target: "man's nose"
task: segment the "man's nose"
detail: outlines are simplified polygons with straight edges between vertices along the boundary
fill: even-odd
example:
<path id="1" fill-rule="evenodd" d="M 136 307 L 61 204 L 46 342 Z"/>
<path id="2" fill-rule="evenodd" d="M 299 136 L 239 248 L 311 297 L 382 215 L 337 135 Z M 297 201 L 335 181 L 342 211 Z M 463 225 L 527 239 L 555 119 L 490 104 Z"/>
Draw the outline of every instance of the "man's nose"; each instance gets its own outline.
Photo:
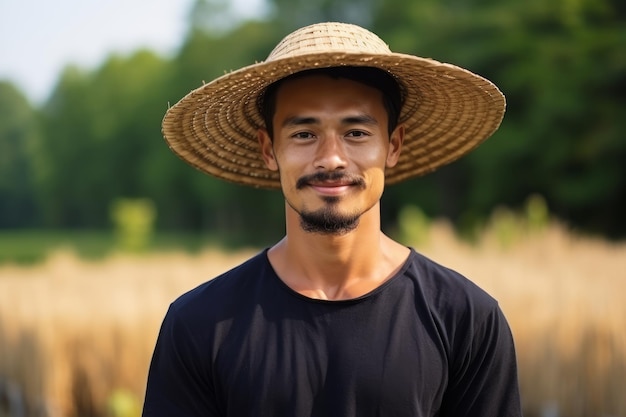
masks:
<path id="1" fill-rule="evenodd" d="M 314 162 L 315 169 L 321 169 L 329 171 L 345 168 L 347 163 L 346 155 L 344 145 L 340 138 L 332 135 L 320 139 L 317 147 Z"/>

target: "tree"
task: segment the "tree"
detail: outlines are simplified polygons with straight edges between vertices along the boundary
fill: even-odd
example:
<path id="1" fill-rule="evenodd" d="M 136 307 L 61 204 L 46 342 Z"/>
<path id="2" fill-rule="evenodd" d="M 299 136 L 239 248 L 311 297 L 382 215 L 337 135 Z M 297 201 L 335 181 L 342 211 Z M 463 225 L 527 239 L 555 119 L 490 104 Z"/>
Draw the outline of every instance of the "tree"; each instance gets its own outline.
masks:
<path id="1" fill-rule="evenodd" d="M 204 231 L 225 240 L 249 236 L 247 242 L 267 243 L 283 233 L 281 195 L 229 184 L 201 173 L 183 163 L 166 148 L 160 132 L 160 123 L 167 108 L 193 89 L 231 70 L 264 60 L 276 43 L 294 27 L 320 20 L 342 20 L 362 24 L 380 35 L 396 51 L 429 57 L 463 66 L 494 81 L 508 97 L 507 113 L 499 131 L 470 155 L 428 176 L 387 188 L 383 200 L 383 220 L 386 228 L 395 228 L 399 211 L 407 204 L 419 205 L 428 216 L 443 215 L 463 225 L 485 219 L 497 205 L 520 207 L 531 194 L 543 194 L 553 214 L 581 228 L 615 236 L 626 236 L 626 224 L 620 220 L 626 208 L 626 136 L 626 112 L 623 97 L 626 92 L 626 62 L 623 45 L 626 38 L 626 9 L 618 0 L 528 0 L 474 0 L 466 3 L 458 0 L 312 1 L 273 0 L 270 4 L 273 14 L 263 20 L 233 23 L 223 27 L 214 24 L 214 16 L 231 16 L 230 4 L 221 0 L 198 0 L 186 39 L 177 55 L 167 60 L 149 51 L 139 51 L 129 56 L 112 56 L 100 67 L 90 72 L 69 66 L 61 76 L 52 97 L 37 112 L 41 127 L 39 136 L 28 105 L 15 89 L 0 88 L 0 185 L 1 211 L 11 218 L 35 225 L 37 210 L 49 227 L 109 227 L 109 204 L 120 197 L 149 198 L 156 204 L 158 228 Z"/>
<path id="2" fill-rule="evenodd" d="M 32 174 L 32 162 L 30 154 L 32 143 L 38 133 L 35 113 L 25 97 L 16 87 L 7 82 L 0 82 L 0 228 L 11 228 L 29 226 L 37 223 L 37 212 Z"/>
<path id="3" fill-rule="evenodd" d="M 142 194 L 141 169 L 153 143 L 159 143 L 160 136 L 159 122 L 166 107 L 165 99 L 157 99 L 161 87 L 167 79 L 165 62 L 151 52 L 140 51 L 128 58 L 113 56 L 108 59 L 101 68 L 92 73 L 69 67 L 65 70 L 51 97 L 42 110 L 42 121 L 46 134 L 37 144 L 38 162 L 36 166 L 42 200 L 46 215 L 46 225 L 58 227 L 106 227 L 108 223 L 108 206 L 116 198 L 122 196 L 134 197 Z"/>
<path id="4" fill-rule="evenodd" d="M 497 205 L 520 206 L 530 194 L 542 193 L 557 216 L 587 230 L 623 236 L 626 230 L 617 213 L 626 210 L 625 167 L 616 160 L 626 158 L 626 140 L 624 136 L 623 99 L 626 69 L 623 50 L 625 35 L 624 12 L 616 2 L 559 0 L 555 2 L 533 1 L 523 2 L 512 0 L 501 2 L 486 0 L 470 2 L 424 0 L 408 3 L 401 0 L 380 3 L 374 27 L 395 49 L 461 65 L 496 82 L 507 96 L 508 108 L 502 127 L 494 136 L 467 157 L 418 182 L 423 186 L 430 183 L 440 199 L 435 211 L 456 219 L 485 217 Z M 433 208 L 431 194 L 423 197 L 424 205 Z M 409 190 L 404 186 L 399 194 Z"/>
<path id="5" fill-rule="evenodd" d="M 357 24 L 363 26 L 369 26 L 372 22 L 373 5 L 375 0 L 273 0 L 269 2 L 273 11 L 273 17 L 281 26 L 286 32 L 310 24 L 325 21 L 337 21 Z"/>

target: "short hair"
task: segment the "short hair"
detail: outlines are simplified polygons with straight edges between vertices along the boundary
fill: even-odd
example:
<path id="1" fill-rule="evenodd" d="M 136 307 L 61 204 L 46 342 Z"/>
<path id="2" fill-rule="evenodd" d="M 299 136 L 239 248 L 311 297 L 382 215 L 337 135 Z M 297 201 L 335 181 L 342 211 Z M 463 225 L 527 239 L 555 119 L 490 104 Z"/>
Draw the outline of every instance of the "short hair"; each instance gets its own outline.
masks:
<path id="1" fill-rule="evenodd" d="M 382 92 L 383 100 L 383 104 L 388 116 L 388 133 L 391 134 L 396 127 L 398 123 L 400 111 L 402 104 L 402 97 L 400 85 L 392 75 L 381 69 L 372 67 L 350 66 L 341 66 L 339 67 L 317 68 L 302 71 L 292 74 L 269 85 L 260 96 L 257 104 L 269 135 L 273 140 L 273 118 L 276 108 L 276 95 L 279 88 L 283 82 L 290 80 L 312 75 L 325 75 L 335 79 L 342 78 L 351 80 L 374 88 Z"/>

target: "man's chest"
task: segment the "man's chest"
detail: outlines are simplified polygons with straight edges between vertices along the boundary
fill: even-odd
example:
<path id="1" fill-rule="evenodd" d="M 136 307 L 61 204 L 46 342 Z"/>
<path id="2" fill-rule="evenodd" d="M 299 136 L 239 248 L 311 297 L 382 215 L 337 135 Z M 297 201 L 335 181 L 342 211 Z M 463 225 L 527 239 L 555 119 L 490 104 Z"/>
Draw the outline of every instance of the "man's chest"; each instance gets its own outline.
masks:
<path id="1" fill-rule="evenodd" d="M 255 415 L 369 416 L 384 415 L 410 416 L 431 415 L 438 409 L 447 380 L 447 368 L 446 355 L 427 323 L 414 312 L 389 314 L 384 311 L 351 309 L 332 314 L 270 318 L 260 310 L 226 324 L 215 343 L 212 373 L 218 395 L 227 415 L 248 415 L 245 410 L 254 410 Z"/>

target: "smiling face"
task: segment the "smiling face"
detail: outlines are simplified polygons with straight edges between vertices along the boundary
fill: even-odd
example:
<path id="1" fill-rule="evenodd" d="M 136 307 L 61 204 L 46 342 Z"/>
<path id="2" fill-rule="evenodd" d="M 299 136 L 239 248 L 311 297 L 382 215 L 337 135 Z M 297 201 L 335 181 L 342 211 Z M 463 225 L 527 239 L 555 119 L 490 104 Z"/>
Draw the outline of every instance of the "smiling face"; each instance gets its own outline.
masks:
<path id="1" fill-rule="evenodd" d="M 275 112 L 273 118 L 273 141 L 265 130 L 259 130 L 259 138 L 265 163 L 270 170 L 279 171 L 282 189 L 289 208 L 299 214 L 304 230 L 332 234 L 348 232 L 356 227 L 362 215 L 378 204 L 384 188 L 384 169 L 396 164 L 400 151 L 403 135 L 403 126 L 398 126 L 390 135 L 387 130 L 388 118 L 383 102 L 382 93 L 375 88 L 344 78 L 334 78 L 324 75 L 308 75 L 283 82 L 276 93 Z"/>

